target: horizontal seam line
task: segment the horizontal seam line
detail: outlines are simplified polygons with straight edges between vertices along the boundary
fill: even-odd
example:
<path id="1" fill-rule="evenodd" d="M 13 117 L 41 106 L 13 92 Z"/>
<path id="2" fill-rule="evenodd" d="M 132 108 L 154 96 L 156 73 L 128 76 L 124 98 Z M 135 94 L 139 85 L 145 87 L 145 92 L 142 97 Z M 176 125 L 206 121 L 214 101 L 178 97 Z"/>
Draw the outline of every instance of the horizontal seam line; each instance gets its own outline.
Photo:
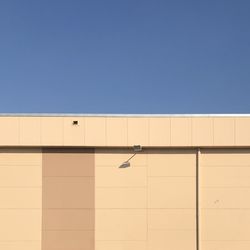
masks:
<path id="1" fill-rule="evenodd" d="M 78 229 L 80 230 L 76 229 L 77 230 L 73 229 L 68 229 L 70 230 L 66 229 L 43 229 L 42 232 L 51 231 L 66 231 L 73 232 L 71 231 L 82 232 L 86 232 L 84 231 L 91 232 L 95 232 L 96 229 L 94 228 L 92 229 Z"/>
<path id="2" fill-rule="evenodd" d="M 69 175 L 65 176 L 61 175 L 63 176 L 58 175 L 60 176 L 42 176 L 42 178 L 53 178 L 54 177 L 59 178 L 57 177 L 66 178 L 94 178 L 95 176 L 94 175 L 90 176 L 80 176 L 82 175 L 75 176 Z"/>

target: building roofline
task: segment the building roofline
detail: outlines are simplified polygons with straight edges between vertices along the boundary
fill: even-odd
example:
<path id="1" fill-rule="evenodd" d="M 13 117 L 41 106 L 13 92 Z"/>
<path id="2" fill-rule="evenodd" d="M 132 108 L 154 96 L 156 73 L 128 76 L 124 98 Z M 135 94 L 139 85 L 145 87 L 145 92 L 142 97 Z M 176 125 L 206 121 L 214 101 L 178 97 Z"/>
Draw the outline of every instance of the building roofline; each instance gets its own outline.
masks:
<path id="1" fill-rule="evenodd" d="M 0 117 L 250 117 L 250 114 L 105 114 L 85 113 L 87 114 L 81 113 L 0 113 Z"/>

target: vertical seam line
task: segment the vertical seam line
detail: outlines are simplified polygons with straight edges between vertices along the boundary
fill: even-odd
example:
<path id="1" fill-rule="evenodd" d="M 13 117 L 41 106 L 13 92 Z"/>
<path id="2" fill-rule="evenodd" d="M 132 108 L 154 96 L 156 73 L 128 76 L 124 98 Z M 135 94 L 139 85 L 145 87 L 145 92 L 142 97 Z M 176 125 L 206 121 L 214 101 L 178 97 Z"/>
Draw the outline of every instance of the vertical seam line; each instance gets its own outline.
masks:
<path id="1" fill-rule="evenodd" d="M 197 148 L 196 159 L 196 250 L 199 250 L 200 248 L 200 241 L 199 237 L 200 233 L 199 220 L 199 188 L 199 162 L 200 150 L 201 149 Z"/>

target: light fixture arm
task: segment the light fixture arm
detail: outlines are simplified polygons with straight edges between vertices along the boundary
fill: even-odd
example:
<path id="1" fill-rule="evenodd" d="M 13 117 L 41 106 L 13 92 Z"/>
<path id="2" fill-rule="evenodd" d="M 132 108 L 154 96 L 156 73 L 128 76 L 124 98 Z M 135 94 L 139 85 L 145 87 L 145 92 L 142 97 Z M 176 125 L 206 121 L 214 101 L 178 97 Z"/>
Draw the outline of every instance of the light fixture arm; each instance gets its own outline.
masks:
<path id="1" fill-rule="evenodd" d="M 134 153 L 128 160 L 125 161 L 128 162 L 138 153 Z"/>
<path id="2" fill-rule="evenodd" d="M 142 151 L 142 147 L 139 145 L 135 145 L 134 144 L 133 149 L 135 153 L 127 160 L 120 165 L 119 168 L 125 168 L 130 167 L 130 161 L 138 152 Z"/>

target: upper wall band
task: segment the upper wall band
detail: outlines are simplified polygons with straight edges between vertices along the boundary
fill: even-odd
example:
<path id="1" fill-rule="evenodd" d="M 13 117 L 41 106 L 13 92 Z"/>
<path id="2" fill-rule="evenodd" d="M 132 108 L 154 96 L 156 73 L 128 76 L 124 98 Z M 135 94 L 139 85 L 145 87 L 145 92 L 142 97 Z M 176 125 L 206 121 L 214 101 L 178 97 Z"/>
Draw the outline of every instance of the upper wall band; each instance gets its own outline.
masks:
<path id="1" fill-rule="evenodd" d="M 152 116 L 130 117 L 126 116 L 122 117 L 98 116 L 29 116 L 7 116 L 0 116 L 0 146 L 61 146 L 108 147 L 129 147 L 137 144 L 148 147 L 233 147 L 250 146 L 250 116 L 189 116 L 174 116 L 158 117 Z M 73 125 L 73 121 L 78 121 L 78 124 Z"/>

